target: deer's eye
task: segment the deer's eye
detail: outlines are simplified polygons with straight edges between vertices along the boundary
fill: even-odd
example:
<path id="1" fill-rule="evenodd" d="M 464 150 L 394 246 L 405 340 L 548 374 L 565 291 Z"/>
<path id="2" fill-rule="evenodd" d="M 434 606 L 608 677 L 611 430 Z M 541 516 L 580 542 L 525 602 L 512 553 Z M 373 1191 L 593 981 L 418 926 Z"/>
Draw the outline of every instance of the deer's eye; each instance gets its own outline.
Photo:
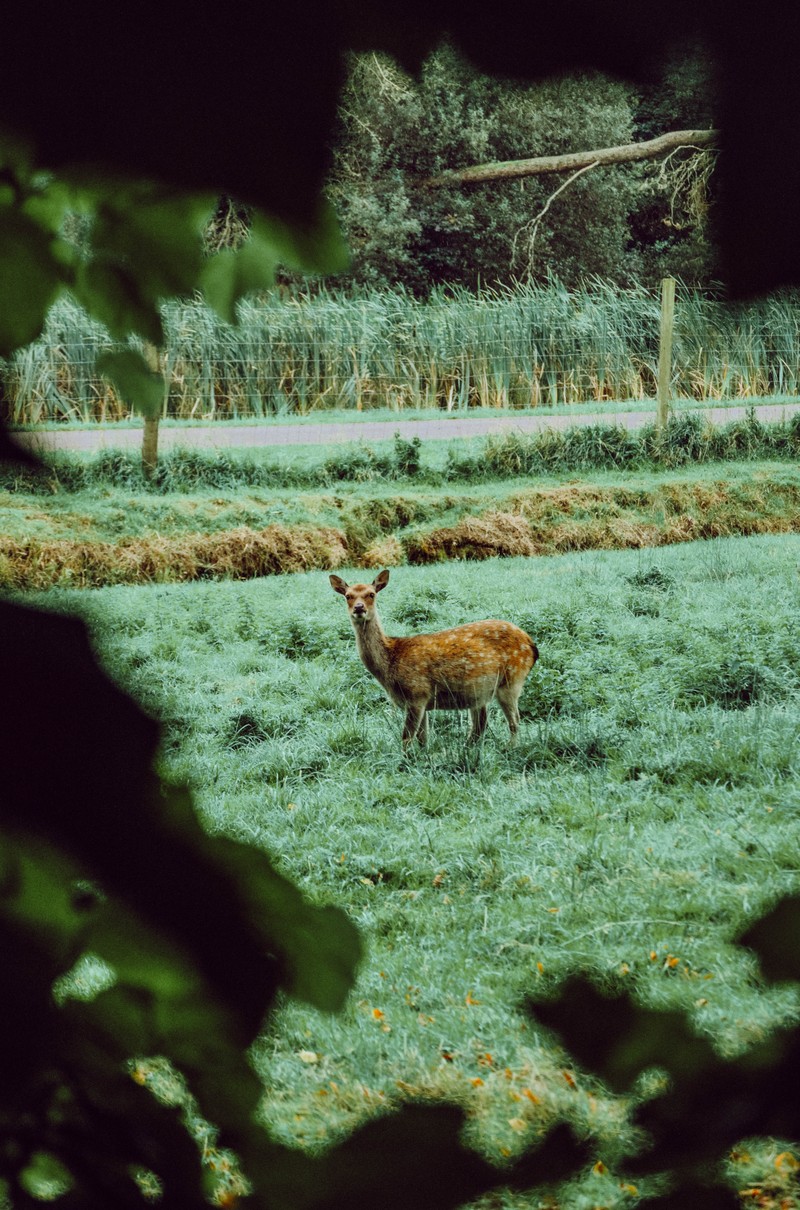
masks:
<path id="1" fill-rule="evenodd" d="M 369 593 L 367 595 L 368 599 L 374 599 L 375 595 L 374 591 Z"/>

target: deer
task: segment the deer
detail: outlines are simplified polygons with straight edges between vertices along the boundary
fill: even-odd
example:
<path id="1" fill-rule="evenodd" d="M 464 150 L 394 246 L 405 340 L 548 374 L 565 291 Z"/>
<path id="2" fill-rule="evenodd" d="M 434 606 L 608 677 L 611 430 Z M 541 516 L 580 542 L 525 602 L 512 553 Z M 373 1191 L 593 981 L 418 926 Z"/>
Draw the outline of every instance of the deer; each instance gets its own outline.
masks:
<path id="1" fill-rule="evenodd" d="M 355 635 L 357 649 L 362 662 L 383 687 L 391 701 L 406 711 L 401 744 L 405 753 L 415 739 L 423 746 L 427 738 L 427 713 L 431 710 L 470 710 L 471 718 L 470 742 L 478 742 L 487 727 L 487 704 L 495 697 L 508 721 L 511 743 L 516 741 L 520 720 L 518 701 L 526 678 L 538 658 L 538 647 L 526 632 L 512 623 L 495 619 L 469 623 L 435 633 L 392 638 L 384 633 L 376 607 L 376 597 L 389 584 L 389 570 L 382 570 L 372 583 L 347 584 L 340 576 L 330 574 L 330 583 L 335 592 L 344 596 Z"/>

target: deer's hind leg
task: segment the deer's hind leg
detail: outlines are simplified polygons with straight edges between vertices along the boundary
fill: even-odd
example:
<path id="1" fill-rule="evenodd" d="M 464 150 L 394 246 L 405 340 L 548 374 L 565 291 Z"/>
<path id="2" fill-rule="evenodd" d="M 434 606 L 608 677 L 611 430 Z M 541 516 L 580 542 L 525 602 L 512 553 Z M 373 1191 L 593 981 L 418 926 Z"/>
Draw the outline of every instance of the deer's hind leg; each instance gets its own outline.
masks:
<path id="1" fill-rule="evenodd" d="M 518 702 L 523 685 L 511 683 L 499 686 L 496 691 L 496 698 L 508 722 L 512 742 L 516 739 L 520 721 Z"/>
<path id="2" fill-rule="evenodd" d="M 470 709 L 472 724 L 469 739 L 472 742 L 477 742 L 481 737 L 486 729 L 488 713 L 486 705 L 481 705 Z"/>

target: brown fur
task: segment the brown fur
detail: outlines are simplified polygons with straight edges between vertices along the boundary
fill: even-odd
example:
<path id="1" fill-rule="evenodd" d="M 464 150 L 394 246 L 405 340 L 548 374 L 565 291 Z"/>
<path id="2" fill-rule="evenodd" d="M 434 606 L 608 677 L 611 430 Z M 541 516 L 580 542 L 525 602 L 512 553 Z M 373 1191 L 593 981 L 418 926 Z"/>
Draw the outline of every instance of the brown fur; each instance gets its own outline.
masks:
<path id="1" fill-rule="evenodd" d="M 441 632 L 404 637 L 389 637 L 384 633 L 376 609 L 376 596 L 388 583 L 389 571 L 383 570 L 372 584 L 349 585 L 337 575 L 330 575 L 331 587 L 346 599 L 360 657 L 369 671 L 378 679 L 392 701 L 406 711 L 402 745 L 407 748 L 416 735 L 420 743 L 426 742 L 428 709 L 469 709 L 472 717 L 471 739 L 479 739 L 486 727 L 488 702 L 495 696 L 506 716 L 513 741 L 519 726 L 518 700 L 525 680 L 539 655 L 535 643 L 523 630 L 509 622 L 494 619 L 470 623 Z"/>

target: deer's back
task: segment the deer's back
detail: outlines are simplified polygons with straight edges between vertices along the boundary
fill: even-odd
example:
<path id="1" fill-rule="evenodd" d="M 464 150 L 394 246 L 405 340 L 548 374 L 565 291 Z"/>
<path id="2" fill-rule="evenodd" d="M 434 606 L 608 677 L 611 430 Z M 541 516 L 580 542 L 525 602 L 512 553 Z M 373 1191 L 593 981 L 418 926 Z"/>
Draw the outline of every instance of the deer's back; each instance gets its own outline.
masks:
<path id="1" fill-rule="evenodd" d="M 484 697 L 486 688 L 524 679 L 533 665 L 538 655 L 535 645 L 526 632 L 509 622 L 494 619 L 470 623 L 441 632 L 390 639 L 390 666 L 393 680 L 413 695 L 437 692 L 442 701 L 448 696 L 454 699 Z"/>

